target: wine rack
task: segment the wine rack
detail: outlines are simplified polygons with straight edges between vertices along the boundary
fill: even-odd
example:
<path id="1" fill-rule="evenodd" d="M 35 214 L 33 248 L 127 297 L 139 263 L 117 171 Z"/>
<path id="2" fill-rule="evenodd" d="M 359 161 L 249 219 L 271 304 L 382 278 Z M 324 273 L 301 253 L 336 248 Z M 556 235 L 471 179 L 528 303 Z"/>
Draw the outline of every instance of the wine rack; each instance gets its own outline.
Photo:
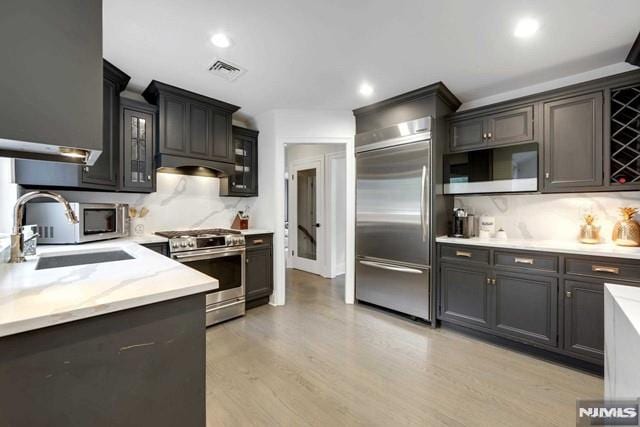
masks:
<path id="1" fill-rule="evenodd" d="M 611 129 L 610 146 L 610 176 L 611 184 L 616 185 L 640 184 L 640 85 L 621 88 L 611 90 L 611 108 L 610 125 Z"/>

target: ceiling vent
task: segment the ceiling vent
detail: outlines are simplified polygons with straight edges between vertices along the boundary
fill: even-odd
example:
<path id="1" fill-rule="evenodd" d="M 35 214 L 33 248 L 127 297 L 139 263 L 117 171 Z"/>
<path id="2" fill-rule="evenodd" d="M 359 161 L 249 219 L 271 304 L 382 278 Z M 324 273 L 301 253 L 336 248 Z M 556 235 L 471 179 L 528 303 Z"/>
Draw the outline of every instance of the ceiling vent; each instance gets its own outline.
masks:
<path id="1" fill-rule="evenodd" d="M 246 73 L 246 69 L 244 69 L 239 66 L 234 64 L 229 61 L 217 58 L 209 68 L 209 71 L 215 75 L 225 79 L 226 80 L 232 82 L 234 81 L 245 73 Z"/>

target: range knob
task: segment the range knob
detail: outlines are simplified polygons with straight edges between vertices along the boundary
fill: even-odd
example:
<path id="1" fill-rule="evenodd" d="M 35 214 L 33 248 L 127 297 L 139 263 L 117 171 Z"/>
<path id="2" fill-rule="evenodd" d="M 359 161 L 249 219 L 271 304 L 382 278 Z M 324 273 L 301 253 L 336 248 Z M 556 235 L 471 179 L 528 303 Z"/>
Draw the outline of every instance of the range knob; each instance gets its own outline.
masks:
<path id="1" fill-rule="evenodd" d="M 182 248 L 186 248 L 187 247 L 187 243 L 185 242 L 181 242 L 180 245 Z"/>
<path id="2" fill-rule="evenodd" d="M 194 247 L 194 243 L 190 241 L 188 244 L 189 247 Z"/>
<path id="3" fill-rule="evenodd" d="M 172 247 L 173 249 L 177 249 L 179 245 L 177 244 L 179 243 L 176 242 L 172 243 Z"/>

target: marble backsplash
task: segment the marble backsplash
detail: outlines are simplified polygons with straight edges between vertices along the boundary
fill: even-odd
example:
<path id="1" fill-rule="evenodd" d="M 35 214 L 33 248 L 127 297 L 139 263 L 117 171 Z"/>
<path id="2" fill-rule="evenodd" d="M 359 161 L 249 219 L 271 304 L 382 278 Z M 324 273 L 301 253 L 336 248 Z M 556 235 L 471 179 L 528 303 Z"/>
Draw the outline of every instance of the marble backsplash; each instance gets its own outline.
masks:
<path id="1" fill-rule="evenodd" d="M 496 217 L 496 228 L 504 228 L 509 238 L 547 240 L 576 240 L 579 233 L 579 227 L 583 222 L 582 218 L 585 213 L 592 212 L 596 217 L 596 223 L 601 226 L 601 234 L 604 242 L 610 242 L 613 227 L 619 217 L 618 208 L 625 206 L 640 207 L 640 191 L 628 192 L 561 194 L 463 196 L 455 198 L 455 207 L 464 208 L 475 215 L 487 215 Z"/>
<path id="2" fill-rule="evenodd" d="M 222 227 L 230 227 L 237 210 L 250 211 L 256 198 L 219 197 L 219 179 L 210 177 L 192 176 L 164 173 L 157 173 L 157 192 L 149 194 L 136 194 L 105 192 L 67 191 L 59 192 L 70 201 L 78 202 L 109 203 L 115 202 L 126 203 L 140 211 L 141 207 L 146 207 L 150 212 L 143 218 L 136 218 L 132 220 L 132 234 L 142 234 L 165 230 L 177 230 Z"/>

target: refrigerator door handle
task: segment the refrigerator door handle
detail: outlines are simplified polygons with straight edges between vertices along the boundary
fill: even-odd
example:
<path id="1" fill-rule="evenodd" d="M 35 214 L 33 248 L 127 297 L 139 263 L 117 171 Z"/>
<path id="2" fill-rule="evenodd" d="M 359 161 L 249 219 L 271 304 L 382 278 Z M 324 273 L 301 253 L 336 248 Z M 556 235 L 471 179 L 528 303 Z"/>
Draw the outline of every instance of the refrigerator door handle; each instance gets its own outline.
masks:
<path id="1" fill-rule="evenodd" d="M 425 164 L 422 168 L 421 187 L 420 214 L 422 237 L 422 241 L 426 243 L 427 235 L 428 223 L 426 206 L 425 199 L 427 184 L 426 182 L 427 178 L 427 168 Z"/>
<path id="2" fill-rule="evenodd" d="M 372 261 L 360 260 L 360 264 L 376 268 L 413 274 L 423 274 L 422 270 L 411 268 L 392 265 L 376 262 Z"/>

